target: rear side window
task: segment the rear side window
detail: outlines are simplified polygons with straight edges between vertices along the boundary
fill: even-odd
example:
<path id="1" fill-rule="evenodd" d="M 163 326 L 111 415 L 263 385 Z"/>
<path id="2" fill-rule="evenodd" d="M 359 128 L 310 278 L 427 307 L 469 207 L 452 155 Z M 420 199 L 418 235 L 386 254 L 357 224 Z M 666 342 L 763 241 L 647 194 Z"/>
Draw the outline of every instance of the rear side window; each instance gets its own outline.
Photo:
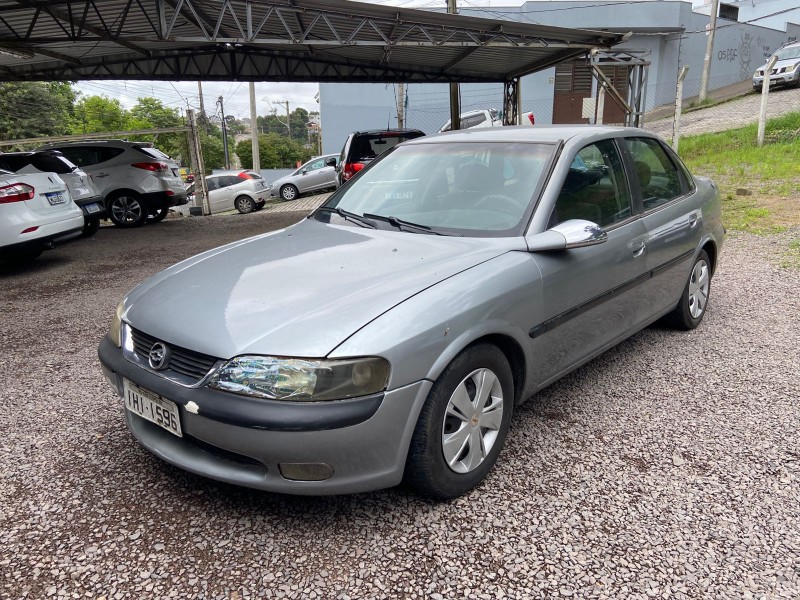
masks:
<path id="1" fill-rule="evenodd" d="M 462 121 L 461 128 L 466 129 L 474 127 L 486 121 L 486 117 L 485 113 L 480 113 L 480 114 L 467 117 Z"/>
<path id="2" fill-rule="evenodd" d="M 81 146 L 79 147 L 66 147 L 57 149 L 70 161 L 80 167 L 88 166 L 103 163 L 121 154 L 126 150 L 119 148 L 104 146 Z"/>
<path id="3" fill-rule="evenodd" d="M 222 188 L 231 186 L 236 185 L 241 183 L 245 180 L 236 176 L 223 176 L 218 179 L 219 183 L 219 188 Z"/>
<path id="4" fill-rule="evenodd" d="M 635 175 L 641 192 L 644 210 L 650 210 L 663 205 L 683 195 L 685 191 L 677 168 L 657 140 L 650 138 L 626 138 L 625 142 L 633 160 Z"/>
<path id="5" fill-rule="evenodd" d="M 253 171 L 245 171 L 242 173 L 246 176 L 240 178 L 245 179 L 252 179 L 259 180 L 264 178 L 259 174 Z"/>
<path id="6" fill-rule="evenodd" d="M 0 169 L 1 169 L 15 173 L 29 164 L 28 157 L 26 156 L 16 156 L 0 155 Z"/>

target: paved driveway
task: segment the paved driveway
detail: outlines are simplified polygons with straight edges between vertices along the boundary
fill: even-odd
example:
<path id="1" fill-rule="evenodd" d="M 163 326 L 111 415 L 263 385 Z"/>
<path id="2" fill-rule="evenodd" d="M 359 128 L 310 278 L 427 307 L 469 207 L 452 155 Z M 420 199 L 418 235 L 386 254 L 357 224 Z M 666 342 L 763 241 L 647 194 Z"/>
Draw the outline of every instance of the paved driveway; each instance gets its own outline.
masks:
<path id="1" fill-rule="evenodd" d="M 778 267 L 781 238 L 730 237 L 713 284 L 711 304 L 702 326 L 690 334 L 650 328 L 544 391 L 519 409 L 497 468 L 477 490 L 452 502 L 433 504 L 399 489 L 345 497 L 301 498 L 256 492 L 219 483 L 172 468 L 139 446 L 124 427 L 121 404 L 101 375 L 95 352 L 117 302 L 133 286 L 156 271 L 204 249 L 291 224 L 305 213 L 261 213 L 167 220 L 135 231 L 102 227 L 96 237 L 48 252 L 30 269 L 0 273 L 0 598 L 229 598 L 406 598 L 431 599 L 472 598 L 800 598 L 800 381 L 800 272 Z"/>
<path id="2" fill-rule="evenodd" d="M 761 94 L 748 94 L 748 95 L 713 106 L 689 112 L 684 112 L 681 117 L 681 135 L 687 135 L 722 131 L 758 122 L 761 99 Z M 768 96 L 768 118 L 773 118 L 787 113 L 800 111 L 800 89 L 773 89 Z M 645 122 L 645 129 L 653 131 L 668 139 L 672 139 L 673 129 L 673 117 Z"/>

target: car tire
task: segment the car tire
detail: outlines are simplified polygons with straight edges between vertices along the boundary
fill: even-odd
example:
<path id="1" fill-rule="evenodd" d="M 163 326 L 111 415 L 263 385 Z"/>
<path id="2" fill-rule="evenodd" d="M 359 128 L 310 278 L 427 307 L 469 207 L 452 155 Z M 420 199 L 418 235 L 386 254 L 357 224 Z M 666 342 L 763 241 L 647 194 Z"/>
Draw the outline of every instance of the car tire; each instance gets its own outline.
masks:
<path id="1" fill-rule="evenodd" d="M 124 192 L 115 195 L 108 199 L 108 215 L 111 220 L 116 226 L 124 228 L 138 227 L 145 224 L 148 217 L 148 213 L 139 195 L 134 192 Z"/>
<path id="2" fill-rule="evenodd" d="M 299 192 L 297 187 L 288 183 L 280 188 L 280 194 L 281 198 L 285 201 L 289 201 L 294 200 L 299 196 Z"/>
<path id="3" fill-rule="evenodd" d="M 164 207 L 164 208 L 159 209 L 154 213 L 149 215 L 147 219 L 147 223 L 156 223 L 161 221 L 165 219 L 169 212 L 169 208 Z"/>
<path id="4" fill-rule="evenodd" d="M 245 195 L 241 195 L 235 199 L 234 203 L 234 207 L 242 214 L 246 214 L 256 211 L 256 206 L 254 200 L 250 197 Z"/>
<path id="5" fill-rule="evenodd" d="M 96 217 L 91 218 L 85 218 L 83 228 L 81 233 L 81 237 L 87 238 L 91 237 L 95 235 L 99 229 L 100 225 L 100 219 Z"/>
<path id="6" fill-rule="evenodd" d="M 449 364 L 435 382 L 420 413 L 411 442 L 406 462 L 404 481 L 422 495 L 436 499 L 450 499 L 466 493 L 481 482 L 495 463 L 509 430 L 513 407 L 514 387 L 511 369 L 505 355 L 495 345 L 479 344 L 467 348 Z"/>
<path id="7" fill-rule="evenodd" d="M 701 249 L 695 261 L 684 291 L 678 304 L 672 312 L 667 315 L 666 320 L 669 325 L 680 330 L 692 330 L 700 324 L 706 311 L 710 294 L 712 277 L 711 262 L 707 253 Z"/>

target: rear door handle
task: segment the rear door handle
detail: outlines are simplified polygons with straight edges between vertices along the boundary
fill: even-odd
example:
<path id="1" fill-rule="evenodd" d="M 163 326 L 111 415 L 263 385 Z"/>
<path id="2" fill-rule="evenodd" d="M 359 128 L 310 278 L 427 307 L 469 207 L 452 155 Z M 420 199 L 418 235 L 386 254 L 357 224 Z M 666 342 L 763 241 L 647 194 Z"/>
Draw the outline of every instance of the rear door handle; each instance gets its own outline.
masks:
<path id="1" fill-rule="evenodd" d="M 688 223 L 689 221 L 689 227 L 691 228 L 695 227 L 699 220 L 699 216 L 698 213 L 693 213 L 689 215 Z"/>
<path id="2" fill-rule="evenodd" d="M 639 257 L 644 253 L 646 246 L 645 242 L 641 240 L 633 241 L 630 247 L 634 257 Z"/>

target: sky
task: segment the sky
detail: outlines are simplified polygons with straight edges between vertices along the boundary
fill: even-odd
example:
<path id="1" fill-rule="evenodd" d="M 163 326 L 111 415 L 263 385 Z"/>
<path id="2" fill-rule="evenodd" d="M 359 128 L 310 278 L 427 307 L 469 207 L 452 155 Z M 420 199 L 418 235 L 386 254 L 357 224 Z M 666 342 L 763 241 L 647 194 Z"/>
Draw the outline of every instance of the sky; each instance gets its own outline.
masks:
<path id="1" fill-rule="evenodd" d="M 119 100 L 125 109 L 131 109 L 140 97 L 156 97 L 168 106 L 184 111 L 188 108 L 199 109 L 199 96 L 197 82 L 129 81 L 81 81 L 75 87 L 84 95 L 99 95 Z M 290 111 L 300 106 L 310 112 L 320 110 L 314 97 L 318 90 L 318 83 L 256 83 L 257 114 L 264 115 L 276 108 L 282 115 L 285 111 L 285 104 L 277 105 L 288 100 Z M 250 118 L 249 87 L 247 82 L 206 82 L 202 84 L 205 110 L 210 114 L 218 114 L 217 99 L 222 95 L 225 115 L 231 114 L 239 118 Z M 446 0 L 366 0 L 366 3 L 412 8 L 423 8 L 446 7 Z M 457 0 L 458 6 L 469 7 L 515 6 L 522 4 L 524 0 Z"/>

